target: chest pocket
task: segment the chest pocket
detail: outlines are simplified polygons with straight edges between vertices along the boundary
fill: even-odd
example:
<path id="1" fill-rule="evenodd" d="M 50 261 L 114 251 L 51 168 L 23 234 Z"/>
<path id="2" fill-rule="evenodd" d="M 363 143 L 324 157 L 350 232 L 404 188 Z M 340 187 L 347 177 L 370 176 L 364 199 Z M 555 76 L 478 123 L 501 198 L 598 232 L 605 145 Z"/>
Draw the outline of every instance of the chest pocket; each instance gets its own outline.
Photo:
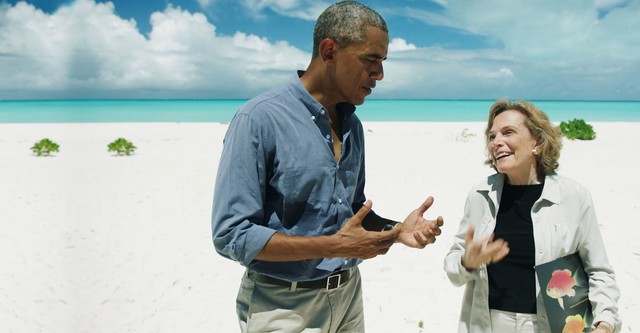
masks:
<path id="1" fill-rule="evenodd" d="M 333 182 L 325 181 L 317 181 L 329 178 L 332 172 L 329 168 L 324 167 L 306 168 L 290 168 L 281 173 L 278 180 L 272 183 L 280 194 L 281 201 L 281 223 L 289 228 L 295 226 L 306 218 L 311 220 L 315 216 L 322 215 L 321 207 L 326 207 L 333 191 Z"/>
<path id="2" fill-rule="evenodd" d="M 539 212 L 532 215 L 536 240 L 536 247 L 545 249 L 546 255 L 550 258 L 554 258 L 570 254 L 576 252 L 579 244 L 578 240 L 580 221 L 578 217 L 574 214 L 567 214 L 557 205 L 547 207 L 543 207 Z"/>

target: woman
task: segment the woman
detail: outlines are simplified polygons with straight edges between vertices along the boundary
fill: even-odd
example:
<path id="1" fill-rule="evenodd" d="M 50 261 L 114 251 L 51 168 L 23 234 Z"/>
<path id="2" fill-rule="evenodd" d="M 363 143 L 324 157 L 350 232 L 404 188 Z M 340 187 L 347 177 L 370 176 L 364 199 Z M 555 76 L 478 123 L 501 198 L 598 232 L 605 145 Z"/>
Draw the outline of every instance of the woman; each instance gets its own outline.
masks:
<path id="1" fill-rule="evenodd" d="M 561 131 L 550 122 L 546 114 L 530 103 L 522 101 L 512 102 L 506 99 L 496 101 L 491 107 L 485 135 L 488 158 L 486 162 L 498 172 L 472 188 L 467 198 L 464 215 L 453 245 L 444 262 L 445 271 L 454 285 L 466 285 L 458 332 L 551 332 L 547 315 L 534 267 L 577 252 L 582 260 L 589 282 L 589 296 L 593 311 L 593 332 L 603 333 L 618 332 L 621 326 L 617 306 L 619 292 L 613 271 L 607 258 L 589 192 L 574 181 L 556 174 L 562 141 Z"/>

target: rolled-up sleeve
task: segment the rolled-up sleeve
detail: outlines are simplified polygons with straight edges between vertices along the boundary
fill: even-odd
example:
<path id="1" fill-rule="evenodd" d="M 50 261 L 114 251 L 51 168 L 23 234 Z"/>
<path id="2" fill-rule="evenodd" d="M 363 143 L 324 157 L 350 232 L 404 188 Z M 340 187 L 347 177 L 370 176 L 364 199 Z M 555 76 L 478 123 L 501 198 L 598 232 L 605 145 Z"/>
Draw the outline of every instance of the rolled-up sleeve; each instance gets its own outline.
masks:
<path id="1" fill-rule="evenodd" d="M 213 202 L 212 219 L 212 233 L 214 246 L 220 255 L 239 262 L 245 266 L 249 265 L 261 251 L 276 231 L 265 226 L 264 206 L 266 175 L 267 171 L 264 145 L 269 143 L 268 138 L 257 125 L 255 120 L 246 113 L 238 113 L 231 122 L 224 140 L 224 145 L 217 172 Z"/>

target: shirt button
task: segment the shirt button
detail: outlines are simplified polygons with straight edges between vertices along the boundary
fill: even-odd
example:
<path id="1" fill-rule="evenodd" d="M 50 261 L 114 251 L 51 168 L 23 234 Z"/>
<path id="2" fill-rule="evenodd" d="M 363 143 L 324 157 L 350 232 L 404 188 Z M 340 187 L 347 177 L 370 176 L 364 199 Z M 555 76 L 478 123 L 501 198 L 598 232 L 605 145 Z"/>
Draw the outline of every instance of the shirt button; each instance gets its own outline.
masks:
<path id="1" fill-rule="evenodd" d="M 323 115 L 325 114 L 325 110 L 323 108 L 321 111 L 320 109 L 320 114 Z"/>
<path id="2" fill-rule="evenodd" d="M 538 248 L 538 253 L 542 254 L 543 252 L 544 251 L 540 248 Z"/>
<path id="3" fill-rule="evenodd" d="M 338 203 L 341 204 L 342 204 L 342 199 L 340 198 L 338 198 Z"/>
<path id="4" fill-rule="evenodd" d="M 316 119 L 316 117 L 315 116 L 311 116 L 312 121 L 315 121 Z"/>
<path id="5" fill-rule="evenodd" d="M 346 259 L 344 262 L 344 265 L 347 265 L 349 261 L 349 260 Z"/>
<path id="6" fill-rule="evenodd" d="M 326 136 L 327 141 L 328 140 L 330 140 L 330 136 L 328 133 Z"/>

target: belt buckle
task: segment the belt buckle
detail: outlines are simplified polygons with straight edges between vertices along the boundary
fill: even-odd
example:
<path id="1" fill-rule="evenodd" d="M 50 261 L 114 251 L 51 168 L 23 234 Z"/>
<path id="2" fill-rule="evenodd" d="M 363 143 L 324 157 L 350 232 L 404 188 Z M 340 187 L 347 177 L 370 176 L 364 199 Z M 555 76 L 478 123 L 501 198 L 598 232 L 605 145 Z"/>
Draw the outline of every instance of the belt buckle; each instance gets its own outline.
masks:
<path id="1" fill-rule="evenodd" d="M 339 287 L 341 283 L 341 274 L 339 273 L 337 274 L 328 276 L 327 279 L 326 290 L 331 290 Z"/>

